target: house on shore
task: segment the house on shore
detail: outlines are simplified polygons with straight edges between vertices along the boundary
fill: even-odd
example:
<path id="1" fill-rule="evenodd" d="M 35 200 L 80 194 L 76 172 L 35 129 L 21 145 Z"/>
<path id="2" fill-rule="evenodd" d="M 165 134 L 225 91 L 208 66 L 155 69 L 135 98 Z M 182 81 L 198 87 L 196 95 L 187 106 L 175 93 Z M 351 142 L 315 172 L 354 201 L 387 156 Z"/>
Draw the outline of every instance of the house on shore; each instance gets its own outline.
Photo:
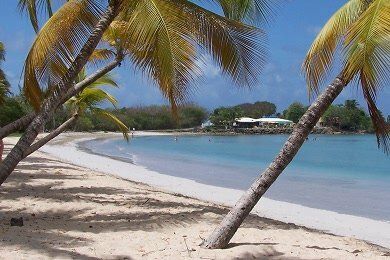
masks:
<path id="1" fill-rule="evenodd" d="M 264 127 L 279 127 L 292 126 L 293 122 L 289 120 L 278 118 L 263 118 L 255 119 L 247 117 L 242 117 L 240 118 L 236 118 L 234 123 L 233 124 L 234 127 L 239 128 L 245 128 Z"/>

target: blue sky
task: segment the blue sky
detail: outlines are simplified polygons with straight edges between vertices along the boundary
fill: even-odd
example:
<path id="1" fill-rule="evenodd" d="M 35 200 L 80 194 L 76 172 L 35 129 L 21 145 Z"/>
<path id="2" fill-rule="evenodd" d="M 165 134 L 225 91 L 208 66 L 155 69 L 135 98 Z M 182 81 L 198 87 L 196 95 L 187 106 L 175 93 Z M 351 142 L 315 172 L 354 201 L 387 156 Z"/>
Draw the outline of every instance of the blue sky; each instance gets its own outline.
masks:
<path id="1" fill-rule="evenodd" d="M 267 32 L 269 54 L 267 64 L 260 77 L 259 84 L 248 89 L 237 88 L 228 80 L 221 75 L 219 69 L 210 61 L 204 69 L 203 79 L 189 101 L 199 104 L 211 110 L 219 106 L 227 106 L 245 102 L 252 102 L 265 100 L 276 103 L 279 112 L 284 110 L 291 102 L 298 101 L 309 105 L 305 84 L 301 71 L 301 64 L 308 48 L 321 27 L 327 20 L 346 1 L 338 0 L 291 0 L 289 1 L 282 1 L 273 20 L 263 29 Z M 35 35 L 26 16 L 22 15 L 17 11 L 17 0 L 0 0 L 0 40 L 5 43 L 7 50 L 6 62 L 2 65 L 15 91 L 20 78 L 24 60 Z M 156 87 L 139 73 L 133 70 L 130 64 L 125 64 L 120 68 L 115 70 L 114 74 L 122 87 L 112 93 L 120 100 L 120 106 L 126 106 L 160 104 L 166 103 Z M 365 107 L 361 92 L 356 86 L 350 85 L 341 95 L 335 103 L 340 103 L 347 99 L 358 99 L 360 104 Z M 381 92 L 378 101 L 378 105 L 385 115 L 390 114 L 390 87 L 386 86 Z"/>

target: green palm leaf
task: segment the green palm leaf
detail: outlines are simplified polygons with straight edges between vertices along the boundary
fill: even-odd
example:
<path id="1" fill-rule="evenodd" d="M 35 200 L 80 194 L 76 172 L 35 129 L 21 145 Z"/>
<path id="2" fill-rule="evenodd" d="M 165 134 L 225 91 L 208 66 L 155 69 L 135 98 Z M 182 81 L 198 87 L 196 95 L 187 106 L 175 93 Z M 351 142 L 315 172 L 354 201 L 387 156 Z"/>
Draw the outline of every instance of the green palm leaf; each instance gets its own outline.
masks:
<path id="1" fill-rule="evenodd" d="M 238 21 L 247 21 L 251 23 L 256 23 L 254 24 L 260 23 L 264 21 L 268 21 L 274 12 L 275 7 L 277 1 L 273 0 L 211 0 L 217 3 L 221 6 L 225 16 L 230 19 Z"/>
<path id="2" fill-rule="evenodd" d="M 117 117 L 113 114 L 104 110 L 97 108 L 95 108 L 91 110 L 95 114 L 107 119 L 116 125 L 118 129 L 122 132 L 123 136 L 127 141 L 129 140 L 129 136 L 128 131 L 129 133 L 129 128 Z"/>
<path id="3" fill-rule="evenodd" d="M 38 34 L 30 50 L 25 63 L 24 84 L 24 91 L 28 99 L 33 106 L 38 109 L 40 105 L 42 97 L 42 89 L 49 88 L 59 82 L 64 74 L 70 66 L 78 52 L 86 41 L 102 13 L 100 6 L 92 0 L 71 0 L 66 3 L 51 17 Z"/>
<path id="4" fill-rule="evenodd" d="M 350 28 L 345 38 L 346 60 L 343 78 L 350 80 L 356 76 L 362 87 L 364 96 L 367 102 L 370 115 L 371 116 L 378 139 L 378 145 L 382 145 L 386 152 L 389 152 L 390 139 L 389 128 L 383 118 L 376 106 L 375 102 L 378 89 L 390 84 L 390 74 L 389 70 L 390 64 L 390 0 L 375 0 L 369 7 Z"/>
<path id="5" fill-rule="evenodd" d="M 319 86 L 323 81 L 332 68 L 334 55 L 336 50 L 351 24 L 355 22 L 368 6 L 368 0 L 350 0 L 333 15 L 324 26 L 315 39 L 310 48 L 303 63 L 303 70 L 309 92 L 318 94 Z"/>

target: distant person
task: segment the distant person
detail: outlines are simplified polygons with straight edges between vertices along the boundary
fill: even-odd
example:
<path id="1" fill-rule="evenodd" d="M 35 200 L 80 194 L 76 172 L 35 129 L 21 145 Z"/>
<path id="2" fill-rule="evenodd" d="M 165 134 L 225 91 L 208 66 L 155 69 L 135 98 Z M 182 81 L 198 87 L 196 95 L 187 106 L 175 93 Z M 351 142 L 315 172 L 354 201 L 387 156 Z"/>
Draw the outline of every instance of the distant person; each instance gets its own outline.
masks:
<path id="1" fill-rule="evenodd" d="M 4 148 L 4 144 L 2 139 L 0 139 L 0 162 L 2 162 L 2 157 Z"/>
<path id="2" fill-rule="evenodd" d="M 174 140 L 177 141 L 178 141 L 178 139 L 175 135 Z"/>

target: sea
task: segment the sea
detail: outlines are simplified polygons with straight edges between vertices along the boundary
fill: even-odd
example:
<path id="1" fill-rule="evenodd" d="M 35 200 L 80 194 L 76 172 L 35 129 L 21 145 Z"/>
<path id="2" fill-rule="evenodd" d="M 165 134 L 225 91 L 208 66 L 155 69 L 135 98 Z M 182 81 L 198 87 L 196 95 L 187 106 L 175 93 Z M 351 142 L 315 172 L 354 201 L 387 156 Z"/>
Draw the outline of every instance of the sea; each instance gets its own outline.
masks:
<path id="1" fill-rule="evenodd" d="M 271 199 L 288 202 L 310 207 L 329 210 L 344 214 L 366 217 L 377 220 L 390 221 L 390 157 L 382 152 L 377 146 L 375 135 L 310 135 L 293 161 L 285 170 L 264 196 Z M 136 137 L 127 142 L 122 139 L 98 139 L 84 142 L 80 144 L 81 148 L 93 153 L 107 156 L 130 163 L 140 165 L 163 174 L 190 179 L 200 183 L 234 189 L 246 190 L 250 185 L 272 161 L 288 137 L 287 135 L 253 135 L 231 136 L 205 136 L 148 136 Z"/>

